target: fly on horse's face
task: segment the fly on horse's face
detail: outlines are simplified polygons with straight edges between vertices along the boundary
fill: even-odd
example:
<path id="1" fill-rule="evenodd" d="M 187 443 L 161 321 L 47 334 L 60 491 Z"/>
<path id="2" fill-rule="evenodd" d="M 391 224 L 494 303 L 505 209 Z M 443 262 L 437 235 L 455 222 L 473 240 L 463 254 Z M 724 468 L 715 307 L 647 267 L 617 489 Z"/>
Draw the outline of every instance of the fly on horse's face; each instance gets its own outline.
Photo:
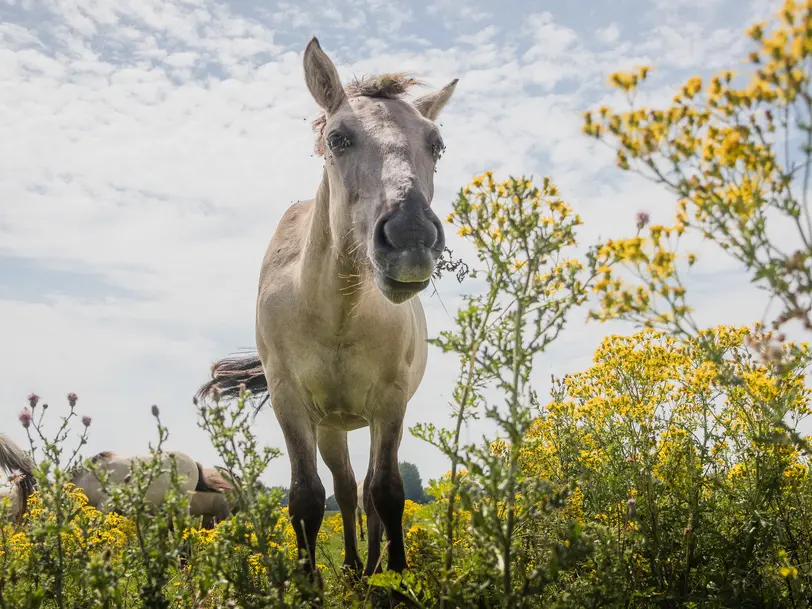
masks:
<path id="1" fill-rule="evenodd" d="M 427 287 L 437 262 L 445 247 L 445 238 L 441 222 L 430 207 L 434 193 L 434 174 L 437 163 L 445 147 L 435 120 L 453 92 L 456 80 L 442 89 L 411 102 L 381 92 L 387 85 L 386 76 L 376 87 L 374 83 L 365 92 L 363 82 L 356 94 L 346 95 L 332 63 L 320 49 L 311 47 L 305 59 L 306 80 L 313 96 L 326 112 L 321 135 L 331 192 L 330 220 L 334 236 L 347 240 L 356 258 L 366 257 L 376 286 L 389 301 L 403 303 Z M 391 82 L 401 81 L 403 90 L 414 82 L 401 75 L 390 75 Z"/>

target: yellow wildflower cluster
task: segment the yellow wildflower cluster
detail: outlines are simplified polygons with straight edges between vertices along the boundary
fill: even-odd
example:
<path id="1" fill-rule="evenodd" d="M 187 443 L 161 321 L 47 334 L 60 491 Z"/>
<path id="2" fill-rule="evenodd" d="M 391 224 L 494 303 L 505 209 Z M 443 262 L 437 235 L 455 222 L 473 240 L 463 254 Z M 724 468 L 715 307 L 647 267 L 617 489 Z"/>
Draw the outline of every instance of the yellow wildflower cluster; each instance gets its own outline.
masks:
<path id="1" fill-rule="evenodd" d="M 35 544 L 42 543 L 42 531 L 53 530 L 59 520 L 51 501 L 60 501 L 62 522 L 57 528 L 65 564 L 85 564 L 88 557 L 104 555 L 107 560 L 120 560 L 129 545 L 135 538 L 135 524 L 117 513 L 104 513 L 89 505 L 83 491 L 68 483 L 61 493 L 47 497 L 47 504 L 40 492 L 34 492 L 29 498 L 23 526 L 19 528 L 6 525 L 0 535 L 0 556 L 7 554 L 19 566 L 28 560 L 32 551 L 41 552 L 41 548 L 35 550 Z"/>
<path id="2" fill-rule="evenodd" d="M 479 249 L 498 249 L 509 235 L 515 236 L 528 234 L 540 228 L 545 230 L 547 238 L 567 244 L 575 243 L 570 233 L 571 226 L 582 224 L 580 217 L 574 214 L 570 206 L 560 198 L 558 188 L 545 176 L 539 189 L 530 180 L 511 178 L 502 182 L 495 182 L 492 172 L 488 171 L 472 180 L 471 184 L 461 190 L 453 211 L 446 220 L 458 227 L 458 235 L 471 238 Z M 519 269 L 525 261 L 513 259 L 509 263 Z"/>
<path id="3" fill-rule="evenodd" d="M 800 222 L 802 213 L 808 214 L 792 185 L 797 169 L 788 150 L 795 147 L 793 130 L 808 131 L 808 114 L 810 74 L 809 64 L 812 53 L 812 6 L 809 1 L 786 0 L 773 27 L 761 22 L 747 32 L 755 49 L 749 56 L 749 75 L 738 85 L 735 73 L 726 70 L 705 81 L 696 76 L 686 80 L 669 107 L 661 109 L 634 107 L 632 95 L 647 77 L 649 68 L 611 75 L 612 84 L 627 92 L 632 108 L 617 112 L 605 106 L 585 113 L 583 131 L 590 136 L 610 142 L 616 151 L 618 167 L 647 174 L 676 194 L 679 202 L 673 227 L 656 227 L 664 235 L 680 236 L 686 228 L 694 229 L 706 239 L 713 240 L 784 296 L 804 279 L 804 253 L 778 253 L 770 245 L 765 222 L 776 211 L 798 229 L 806 246 L 812 236 L 812 222 Z M 607 243 L 603 256 L 621 262 L 642 280 L 639 286 L 628 286 L 608 273 L 598 288 L 603 310 L 593 315 L 600 319 L 624 317 L 642 321 L 644 311 L 650 313 L 650 326 L 671 323 L 689 311 L 681 297 L 682 287 L 676 275 L 674 243 L 659 245 L 653 229 L 651 236 Z M 783 315 L 800 315 L 807 303 L 795 303 Z M 659 296 L 669 302 L 665 311 L 654 303 Z M 808 157 L 810 152 L 802 147 L 799 155 Z"/>
<path id="4" fill-rule="evenodd" d="M 598 278 L 591 289 L 598 295 L 599 309 L 590 311 L 590 317 L 603 321 L 616 318 L 631 318 L 642 322 L 647 328 L 668 323 L 674 320 L 674 315 L 681 316 L 691 312 L 685 301 L 686 291 L 678 275 L 677 256 L 674 251 L 677 239 L 683 230 L 680 226 L 669 227 L 654 225 L 649 228 L 647 237 L 639 235 L 627 239 L 609 240 L 598 249 Z M 631 276 L 629 280 L 620 279 L 614 268 L 617 264 L 625 268 Z M 694 254 L 687 254 L 686 259 L 690 265 L 696 260 Z M 653 309 L 655 316 L 649 315 Z"/>
<path id="5" fill-rule="evenodd" d="M 779 371 L 758 361 L 745 345 L 751 330 L 743 327 L 720 326 L 704 333 L 700 339 L 682 341 L 666 333 L 649 329 L 630 336 L 609 336 L 601 343 L 588 370 L 564 377 L 562 398 L 550 403 L 528 431 L 528 440 L 520 455 L 522 467 L 539 477 L 565 482 L 577 471 L 603 476 L 615 471 L 630 485 L 629 471 L 645 472 L 676 493 L 687 492 L 697 481 L 720 472 L 733 484 L 748 471 L 751 454 L 769 460 L 790 486 L 809 474 L 805 456 L 791 446 L 763 439 L 773 424 L 765 416 L 764 403 L 783 404 L 785 418 L 799 423 L 809 412 L 809 392 L 803 380 L 810 356 L 806 345 L 796 347 L 803 356 L 796 360 L 797 369 Z M 721 368 L 707 361 L 703 340 L 713 343 L 733 374 L 744 380 L 731 386 L 720 375 Z M 593 516 L 612 513 L 608 506 L 593 507 Z M 699 437 L 715 438 L 703 449 Z M 637 489 L 631 485 L 624 492 Z M 578 504 L 587 505 L 582 497 Z"/>

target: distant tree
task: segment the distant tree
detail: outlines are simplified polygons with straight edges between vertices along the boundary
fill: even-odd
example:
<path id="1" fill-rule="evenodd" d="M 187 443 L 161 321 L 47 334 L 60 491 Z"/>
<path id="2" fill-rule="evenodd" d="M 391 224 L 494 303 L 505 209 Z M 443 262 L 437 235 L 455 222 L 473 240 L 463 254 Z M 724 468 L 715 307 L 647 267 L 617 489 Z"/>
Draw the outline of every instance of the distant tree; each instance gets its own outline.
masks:
<path id="1" fill-rule="evenodd" d="M 426 503 L 431 499 L 425 494 L 418 468 L 414 464 L 407 462 L 399 462 L 399 470 L 403 481 L 405 497 L 407 499 L 422 504 Z M 326 499 L 326 510 L 331 511 L 338 511 L 339 507 L 333 494 Z"/>
<path id="2" fill-rule="evenodd" d="M 399 469 L 403 482 L 405 498 L 420 504 L 426 503 L 426 495 L 424 491 L 421 478 L 417 466 L 409 462 L 399 462 Z"/>

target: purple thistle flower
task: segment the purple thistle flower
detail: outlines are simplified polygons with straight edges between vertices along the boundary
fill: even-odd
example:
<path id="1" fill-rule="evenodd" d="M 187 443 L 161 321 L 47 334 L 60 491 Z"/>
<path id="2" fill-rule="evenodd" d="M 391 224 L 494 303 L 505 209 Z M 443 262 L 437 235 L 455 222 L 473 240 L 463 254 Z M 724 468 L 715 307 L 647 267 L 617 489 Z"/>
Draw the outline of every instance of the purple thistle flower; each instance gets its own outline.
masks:
<path id="1" fill-rule="evenodd" d="M 76 393 L 72 392 L 67 395 L 67 398 L 70 406 L 73 407 L 75 406 L 78 399 L 78 397 Z"/>
<path id="2" fill-rule="evenodd" d="M 19 413 L 18 418 L 20 422 L 24 428 L 29 428 L 32 418 L 32 413 L 28 409 L 24 409 Z"/>
<path id="3" fill-rule="evenodd" d="M 28 397 L 29 405 L 32 409 L 36 406 L 39 400 L 39 396 L 36 394 L 32 392 Z"/>
<path id="4" fill-rule="evenodd" d="M 646 212 L 642 211 L 637 213 L 636 218 L 637 225 L 638 229 L 642 229 L 644 227 L 648 224 L 650 220 L 650 215 Z"/>
<path id="5" fill-rule="evenodd" d="M 86 415 L 83 415 L 81 419 L 82 423 L 85 427 L 89 427 L 91 423 L 92 420 L 90 416 Z"/>

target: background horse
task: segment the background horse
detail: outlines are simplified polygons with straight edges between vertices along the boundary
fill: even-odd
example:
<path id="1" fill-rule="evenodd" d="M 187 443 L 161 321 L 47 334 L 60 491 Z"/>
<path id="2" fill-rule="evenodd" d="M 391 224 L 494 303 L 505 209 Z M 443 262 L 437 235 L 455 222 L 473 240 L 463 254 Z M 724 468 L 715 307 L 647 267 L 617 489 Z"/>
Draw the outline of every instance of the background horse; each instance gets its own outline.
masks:
<path id="1" fill-rule="evenodd" d="M 424 311 L 417 295 L 428 286 L 446 243 L 441 223 L 431 208 L 437 163 L 445 147 L 435 120 L 451 97 L 458 80 L 411 102 L 402 97 L 417 81 L 403 74 L 386 74 L 353 81 L 344 88 L 335 67 L 314 36 L 303 56 L 305 84 L 324 113 L 314 122 L 317 154 L 327 157 L 315 199 L 295 203 L 285 212 L 266 250 L 259 277 L 255 325 L 257 354 L 225 359 L 213 365 L 212 380 L 202 386 L 196 396 L 236 397 L 241 382 L 256 395 L 267 394 L 284 436 L 291 467 L 289 509 L 300 555 L 306 558 L 307 569 L 315 575 L 316 541 L 325 510 L 325 490 L 317 471 L 317 450 L 330 470 L 344 527 L 345 566 L 361 570 L 355 530 L 357 488 L 347 446 L 347 432 L 369 425 L 371 443 L 364 495 L 368 527 L 367 575 L 379 570 L 381 537 L 384 529 L 388 540 L 388 569 L 399 572 L 407 567 L 402 527 L 405 496 L 398 466 L 398 454 L 407 404 L 421 384 L 427 363 L 427 331 Z"/>
<path id="2" fill-rule="evenodd" d="M 0 469 L 4 470 L 9 474 L 20 473 L 9 478 L 10 485 L 0 489 L 0 502 L 9 497 L 11 504 L 11 518 L 13 522 L 20 523 L 27 509 L 28 500 L 36 487 L 36 481 L 32 473 L 34 466 L 33 459 L 19 446 L 4 434 L 0 433 Z"/>
<path id="3" fill-rule="evenodd" d="M 216 494 L 220 496 L 227 491 L 232 490 L 232 486 L 216 469 L 204 467 L 189 456 L 181 452 L 173 451 L 162 454 L 161 459 L 161 471 L 148 486 L 145 493 L 145 502 L 156 506 L 164 501 L 170 489 L 172 460 L 174 459 L 180 483 L 179 493 L 189 495 L 191 512 L 193 503 L 197 515 L 208 516 L 207 508 L 219 510 L 221 506 L 214 500 L 196 495 Z M 91 458 L 94 468 L 76 468 L 70 480 L 84 492 L 90 505 L 102 510 L 109 498 L 99 479 L 97 469 L 105 469 L 108 474 L 107 484 L 112 485 L 126 484 L 130 481 L 132 468 L 135 463 L 146 464 L 152 460 L 152 455 L 134 456 L 120 456 L 110 451 L 104 451 Z"/>

